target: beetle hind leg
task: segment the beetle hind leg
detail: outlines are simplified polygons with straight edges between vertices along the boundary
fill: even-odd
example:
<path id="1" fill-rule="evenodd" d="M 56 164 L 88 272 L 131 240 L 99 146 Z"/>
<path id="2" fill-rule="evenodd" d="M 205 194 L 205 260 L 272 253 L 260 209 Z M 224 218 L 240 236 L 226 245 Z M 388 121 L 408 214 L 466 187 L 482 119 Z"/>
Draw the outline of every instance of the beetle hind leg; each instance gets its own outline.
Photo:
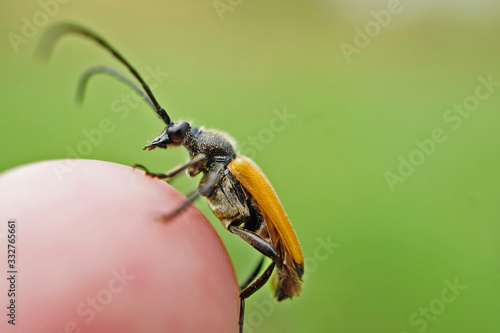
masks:
<path id="1" fill-rule="evenodd" d="M 252 281 L 254 281 L 257 276 L 261 270 L 264 262 L 264 257 L 265 259 L 264 255 L 259 261 L 257 265 L 249 276 L 240 286 L 240 290 L 244 290 Z"/>
<path id="2" fill-rule="evenodd" d="M 240 297 L 240 309 L 239 326 L 239 333 L 243 333 L 243 327 L 244 317 L 245 305 L 245 301 L 244 299 Z"/>
<path id="3" fill-rule="evenodd" d="M 262 274 L 247 287 L 243 290 L 240 293 L 240 297 L 241 299 L 245 299 L 249 297 L 254 293 L 260 289 L 264 284 L 266 284 L 270 277 L 275 267 L 275 261 L 272 261 L 271 263 Z"/>
<path id="4" fill-rule="evenodd" d="M 260 266 L 262 265 L 262 260 L 251 275 L 242 285 L 242 290 L 239 296 L 244 299 L 249 297 L 263 286 L 268 280 L 275 266 L 277 257 L 278 257 L 277 253 L 273 246 L 265 239 L 254 232 L 250 231 L 238 226 L 230 225 L 228 229 L 232 233 L 237 235 L 265 256 L 270 258 L 272 261 L 271 263 L 262 274 L 255 279 L 260 270 Z"/>
<path id="5" fill-rule="evenodd" d="M 240 293 L 240 314 L 239 321 L 240 333 L 244 332 L 243 331 L 244 313 L 245 303 L 245 299 L 249 297 L 263 286 L 269 279 L 274 269 L 275 265 L 274 259 L 272 262 L 260 276 L 242 291 Z"/>
<path id="6" fill-rule="evenodd" d="M 241 333 L 242 331 L 244 316 L 245 299 L 249 297 L 263 286 L 269 279 L 276 265 L 277 253 L 273 246 L 266 240 L 254 232 L 245 229 L 235 225 L 230 225 L 228 228 L 230 232 L 237 235 L 248 243 L 265 256 L 269 257 L 272 261 L 271 263 L 261 275 L 257 277 L 257 276 L 261 269 L 264 258 L 261 259 L 261 260 L 250 276 L 245 281 L 241 286 L 242 291 L 240 293 L 240 316 L 239 320 Z"/>

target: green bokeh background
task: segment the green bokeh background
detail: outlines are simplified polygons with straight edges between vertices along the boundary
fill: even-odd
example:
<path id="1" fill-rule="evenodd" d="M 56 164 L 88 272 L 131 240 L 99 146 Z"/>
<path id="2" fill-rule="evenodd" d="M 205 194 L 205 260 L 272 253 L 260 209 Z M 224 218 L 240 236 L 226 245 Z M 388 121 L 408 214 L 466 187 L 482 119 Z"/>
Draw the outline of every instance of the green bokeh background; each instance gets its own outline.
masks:
<path id="1" fill-rule="evenodd" d="M 130 109 L 124 120 L 111 110 L 113 103 L 131 92 L 126 87 L 104 76 L 92 80 L 84 106 L 78 107 L 72 101 L 78 77 L 89 65 L 104 63 L 121 68 L 108 54 L 89 41 L 68 36 L 58 46 L 47 64 L 32 57 L 42 31 L 51 25 L 68 20 L 84 24 L 107 38 L 143 73 L 156 66 L 169 74 L 153 91 L 173 118 L 227 131 L 249 149 L 252 137 L 267 136 L 275 110 L 285 110 L 296 117 L 262 145 L 253 157 L 272 181 L 300 238 L 306 259 L 306 276 L 302 296 L 290 302 L 273 303 L 267 286 L 248 301 L 246 332 L 499 332 L 500 270 L 499 266 L 500 234 L 500 86 L 456 130 L 442 118 L 446 111 L 475 93 L 480 75 L 500 82 L 500 3 L 493 1 L 401 1 L 402 11 L 348 62 L 339 45 L 343 42 L 353 44 L 356 27 L 363 29 L 373 18 L 370 12 L 385 9 L 390 1 L 242 1 L 220 19 L 212 1 L 68 1 L 16 53 L 7 37 L 10 32 L 21 34 L 23 16 L 29 20 L 43 9 L 36 1 L 3 0 L 0 5 L 1 32 L 0 47 L 0 125 L 1 147 L 0 171 L 30 162 L 67 157 L 68 147 L 75 149 L 86 139 L 82 131 L 96 129 L 103 118 L 111 119 L 114 130 L 82 157 L 132 165 L 139 162 L 156 171 L 166 170 L 187 159 L 183 149 L 141 151 L 142 147 L 164 128 L 144 103 Z M 414 140 L 426 140 L 436 128 L 441 128 L 447 136 L 412 174 L 391 190 L 384 175 L 388 171 L 397 173 L 401 156 L 407 159 L 418 148 Z M 245 243 L 225 231 L 203 202 L 199 204 L 227 245 L 241 280 L 259 258 Z M 450 303 L 440 301 L 446 282 L 455 280 L 468 287 Z M 174 184 L 186 193 L 197 181 L 185 178 Z M 431 306 L 427 319 L 413 314 Z M 333 244 L 327 252 L 324 244 Z"/>

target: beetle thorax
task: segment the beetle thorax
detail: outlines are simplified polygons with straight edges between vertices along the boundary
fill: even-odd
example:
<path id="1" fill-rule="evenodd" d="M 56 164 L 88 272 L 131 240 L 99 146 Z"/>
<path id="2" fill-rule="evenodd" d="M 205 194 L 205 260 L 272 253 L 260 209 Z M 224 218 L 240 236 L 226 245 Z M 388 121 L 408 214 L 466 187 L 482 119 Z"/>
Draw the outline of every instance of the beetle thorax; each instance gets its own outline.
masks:
<path id="1" fill-rule="evenodd" d="M 227 164 L 234 158 L 235 154 L 233 147 L 234 141 L 230 136 L 225 133 L 215 130 L 208 130 L 201 128 L 200 129 L 192 128 L 192 131 L 186 137 L 183 143 L 189 152 L 191 158 L 201 153 L 205 154 L 208 158 L 209 161 L 214 161 L 227 158 Z"/>

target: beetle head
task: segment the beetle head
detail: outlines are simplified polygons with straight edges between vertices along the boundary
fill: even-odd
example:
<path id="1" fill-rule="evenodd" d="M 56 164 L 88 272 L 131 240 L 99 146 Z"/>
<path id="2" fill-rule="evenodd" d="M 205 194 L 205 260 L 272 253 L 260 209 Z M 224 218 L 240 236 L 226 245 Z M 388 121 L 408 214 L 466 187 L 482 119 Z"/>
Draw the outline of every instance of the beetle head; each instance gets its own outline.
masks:
<path id="1" fill-rule="evenodd" d="M 166 148 L 169 146 L 177 146 L 182 144 L 186 136 L 190 131 L 191 128 L 189 123 L 185 121 L 181 121 L 177 123 L 170 123 L 163 131 L 159 136 L 152 140 L 150 144 L 142 148 L 146 150 L 151 150 L 157 147 L 160 148 Z"/>

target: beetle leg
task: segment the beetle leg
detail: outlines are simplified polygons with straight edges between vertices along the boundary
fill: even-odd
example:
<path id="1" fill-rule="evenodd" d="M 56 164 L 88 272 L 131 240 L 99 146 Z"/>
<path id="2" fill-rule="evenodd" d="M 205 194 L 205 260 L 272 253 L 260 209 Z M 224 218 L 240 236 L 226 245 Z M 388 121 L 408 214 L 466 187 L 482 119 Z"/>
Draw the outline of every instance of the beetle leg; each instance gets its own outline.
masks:
<path id="1" fill-rule="evenodd" d="M 183 164 L 178 166 L 166 173 L 151 173 L 147 168 L 140 164 L 136 164 L 132 167 L 137 168 L 139 168 L 145 171 L 146 175 L 150 176 L 154 178 L 165 179 L 171 180 L 172 179 L 178 175 L 183 171 L 189 167 L 194 165 L 205 160 L 207 155 L 203 154 L 198 154 L 187 162 Z"/>
<path id="2" fill-rule="evenodd" d="M 272 245 L 267 241 L 260 236 L 253 232 L 240 227 L 231 224 L 228 228 L 230 232 L 238 236 L 244 240 L 257 250 L 274 261 L 277 257 L 276 251 Z"/>
<path id="3" fill-rule="evenodd" d="M 274 269 L 275 265 L 275 261 L 274 260 L 259 277 L 249 286 L 240 293 L 240 314 L 239 321 L 240 333 L 244 332 L 243 331 L 244 313 L 245 305 L 245 299 L 252 295 L 252 294 L 258 290 L 267 282 L 271 275 Z"/>
<path id="4" fill-rule="evenodd" d="M 240 297 L 240 309 L 239 326 L 239 333 L 243 333 L 244 314 L 245 308 L 245 301 L 244 299 Z"/>
<path id="5" fill-rule="evenodd" d="M 266 284 L 270 277 L 275 267 L 275 261 L 272 261 L 271 263 L 266 269 L 255 281 L 242 291 L 240 293 L 240 298 L 244 300 L 245 299 L 249 297 L 254 293 L 259 290 L 262 286 Z"/>
<path id="6" fill-rule="evenodd" d="M 200 194 L 198 190 L 194 191 L 188 195 L 186 200 L 171 212 L 162 215 L 162 220 L 165 221 L 169 220 L 176 216 L 180 213 L 200 196 Z"/>
<path id="7" fill-rule="evenodd" d="M 243 331 L 244 313 L 245 303 L 245 299 L 249 297 L 263 286 L 269 279 L 274 269 L 275 265 L 274 259 L 272 262 L 266 269 L 255 281 L 242 291 L 240 293 L 240 316 L 239 321 L 240 333 L 244 332 Z"/>
<path id="8" fill-rule="evenodd" d="M 264 262 L 264 255 L 259 261 L 257 265 L 249 276 L 240 286 L 240 290 L 242 290 L 246 288 L 257 276 L 259 272 L 260 272 Z"/>
<path id="9" fill-rule="evenodd" d="M 166 214 L 162 214 L 162 221 L 166 221 L 176 216 L 181 212 L 193 202 L 202 195 L 204 195 L 212 190 L 217 180 L 218 175 L 217 171 L 212 173 L 210 173 L 208 178 L 201 187 L 197 188 L 188 195 L 187 199 L 174 210 Z"/>
<path id="10" fill-rule="evenodd" d="M 266 283 L 270 276 L 273 270 L 277 256 L 276 251 L 272 245 L 267 241 L 255 233 L 237 226 L 231 225 L 228 230 L 240 237 L 260 252 L 271 259 L 272 259 L 272 262 L 267 268 L 256 280 L 252 282 L 253 279 L 247 279 L 243 285 L 244 290 L 240 292 L 240 297 L 244 299 L 247 298 L 259 289 Z M 260 269 L 258 266 L 259 269 L 253 272 L 251 277 L 255 278 L 255 277 Z"/>
<path id="11" fill-rule="evenodd" d="M 240 286 L 240 290 L 243 290 L 248 287 L 249 284 L 253 281 L 254 281 L 258 274 L 260 272 L 264 262 L 264 255 L 259 261 L 257 265 L 254 269 L 250 275 Z M 240 316 L 239 321 L 240 333 L 244 332 L 242 330 L 244 317 L 245 303 L 245 299 L 240 297 Z"/>
<path id="12" fill-rule="evenodd" d="M 245 301 L 243 301 L 261 288 L 269 279 L 275 267 L 275 262 L 277 258 L 277 253 L 273 246 L 267 241 L 255 233 L 235 225 L 230 225 L 228 228 L 229 231 L 240 237 L 264 255 L 272 259 L 272 262 L 260 276 L 252 282 L 253 280 L 260 270 L 263 260 L 259 264 L 251 275 L 242 285 L 242 290 L 240 293 L 240 316 L 239 320 L 240 328 L 240 332 L 242 332 L 244 317 L 244 313 Z"/>

